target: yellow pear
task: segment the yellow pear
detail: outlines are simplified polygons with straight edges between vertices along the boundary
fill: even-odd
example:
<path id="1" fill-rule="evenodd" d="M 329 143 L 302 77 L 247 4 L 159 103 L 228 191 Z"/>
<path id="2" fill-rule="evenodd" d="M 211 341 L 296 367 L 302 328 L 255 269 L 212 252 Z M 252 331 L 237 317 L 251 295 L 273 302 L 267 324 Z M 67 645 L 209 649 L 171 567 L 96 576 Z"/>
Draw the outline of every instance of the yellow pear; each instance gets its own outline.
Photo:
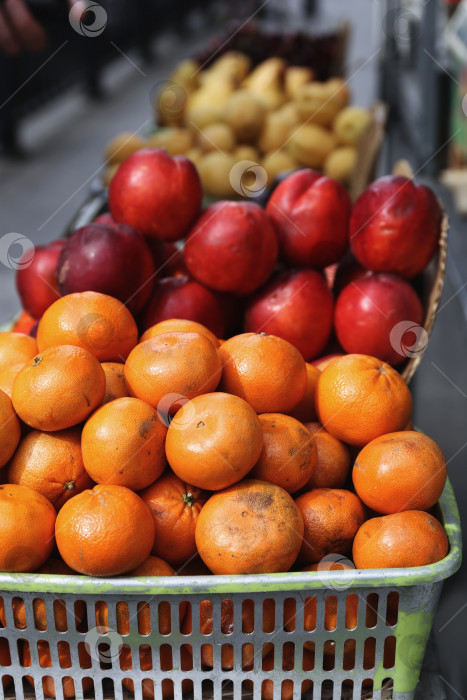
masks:
<path id="1" fill-rule="evenodd" d="M 343 146 L 335 149 L 329 154 L 324 163 L 323 170 L 326 175 L 344 184 L 348 183 L 355 167 L 357 155 L 355 147 L 351 146 Z"/>
<path id="2" fill-rule="evenodd" d="M 311 168 L 321 168 L 328 156 L 337 144 L 337 140 L 334 134 L 328 130 L 316 124 L 309 123 L 297 129 L 291 136 L 287 146 L 287 152 L 301 164 Z"/>

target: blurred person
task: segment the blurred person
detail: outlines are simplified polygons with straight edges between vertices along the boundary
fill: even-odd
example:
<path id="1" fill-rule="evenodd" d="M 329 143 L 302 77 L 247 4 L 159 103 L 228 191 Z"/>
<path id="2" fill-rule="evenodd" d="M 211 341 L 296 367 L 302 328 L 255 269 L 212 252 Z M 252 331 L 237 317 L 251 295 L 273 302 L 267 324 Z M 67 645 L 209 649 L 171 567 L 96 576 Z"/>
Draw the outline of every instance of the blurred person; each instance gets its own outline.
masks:
<path id="1" fill-rule="evenodd" d="M 1 0 L 0 5 L 0 51 L 9 56 L 15 56 L 25 49 L 34 52 L 39 52 L 45 48 L 47 41 L 47 35 L 42 25 L 35 16 L 34 10 L 35 4 L 28 7 L 26 0 Z M 41 10 L 47 10 L 52 13 L 57 12 L 58 8 L 68 11 L 68 7 L 79 18 L 87 9 L 87 0 L 63 0 L 63 3 L 54 1 L 47 3 L 47 0 L 40 5 Z"/>

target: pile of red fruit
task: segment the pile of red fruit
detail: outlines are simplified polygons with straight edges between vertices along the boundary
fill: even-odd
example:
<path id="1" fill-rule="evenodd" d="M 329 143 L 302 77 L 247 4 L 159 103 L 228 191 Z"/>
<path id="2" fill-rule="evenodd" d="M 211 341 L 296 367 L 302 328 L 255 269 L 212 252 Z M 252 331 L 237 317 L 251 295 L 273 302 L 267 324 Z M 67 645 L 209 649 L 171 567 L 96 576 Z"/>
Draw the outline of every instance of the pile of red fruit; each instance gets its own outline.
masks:
<path id="1" fill-rule="evenodd" d="M 201 211 L 202 189 L 195 166 L 183 156 L 170 157 L 162 149 L 144 149 L 127 158 L 114 176 L 109 190 L 109 212 L 74 232 L 70 238 L 37 249 L 32 264 L 17 272 L 17 286 L 25 310 L 37 320 L 58 295 L 89 290 L 105 293 L 124 301 L 139 321 L 141 331 L 167 318 L 184 318 L 202 323 L 222 339 L 243 330 L 280 336 L 295 345 L 307 361 L 342 352 L 370 354 L 395 365 L 406 359 L 390 333 L 400 322 L 423 323 L 423 306 L 412 283 L 437 251 L 443 210 L 431 190 L 403 177 L 389 176 L 373 182 L 352 207 L 347 191 L 339 183 L 309 169 L 294 172 L 277 186 L 264 209 L 253 201 L 219 201 Z"/>

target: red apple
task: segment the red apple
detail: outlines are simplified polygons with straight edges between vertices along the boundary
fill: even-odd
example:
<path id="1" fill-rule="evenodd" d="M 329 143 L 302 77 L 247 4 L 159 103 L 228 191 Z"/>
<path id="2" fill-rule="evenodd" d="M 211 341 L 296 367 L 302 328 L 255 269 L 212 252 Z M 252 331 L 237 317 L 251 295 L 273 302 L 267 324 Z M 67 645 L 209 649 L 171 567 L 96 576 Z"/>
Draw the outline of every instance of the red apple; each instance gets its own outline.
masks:
<path id="1" fill-rule="evenodd" d="M 333 299 L 323 275 L 314 270 L 293 270 L 284 272 L 276 279 L 272 281 L 251 300 L 247 307 L 245 318 L 245 332 L 261 332 L 282 337 L 297 347 L 307 361 L 319 356 L 325 348 L 331 335 L 333 315 Z"/>
<path id="2" fill-rule="evenodd" d="M 142 326 L 144 330 L 161 321 L 174 318 L 186 319 L 196 321 L 206 326 L 218 337 L 222 338 L 224 333 L 224 323 L 221 304 L 217 297 L 213 292 L 197 282 L 187 277 L 167 277 L 156 282 L 152 297 L 143 314 L 143 321 Z"/>
<path id="3" fill-rule="evenodd" d="M 270 197 L 266 209 L 274 223 L 279 239 L 280 255 L 290 266 L 311 267 L 320 269 L 339 261 L 346 251 L 348 244 L 348 232 L 351 204 L 349 195 L 341 184 L 312 170 L 306 169 L 294 172 L 279 184 Z"/>
<path id="4" fill-rule="evenodd" d="M 431 189 L 422 185 L 416 185 L 413 181 L 401 176 L 387 176 L 374 181 L 357 200 L 353 208 L 350 224 L 350 243 L 353 254 L 364 267 L 379 272 L 394 272 L 411 279 L 425 268 L 435 253 L 438 245 L 442 216 L 440 204 Z"/>
<path id="5" fill-rule="evenodd" d="M 149 299 L 153 287 L 154 269 L 152 257 L 143 237 L 137 230 L 125 224 L 109 225 L 92 223 L 73 232 L 60 254 L 57 266 L 57 277 L 61 295 L 89 290 L 104 293 L 119 299 L 126 304 L 132 313 L 138 312 Z"/>
<path id="6" fill-rule="evenodd" d="M 179 247 L 179 245 L 172 243 L 163 243 L 163 256 L 164 260 L 162 264 L 162 277 L 171 276 L 189 276 L 188 270 L 185 263 L 184 252 L 183 247 Z"/>
<path id="7" fill-rule="evenodd" d="M 423 307 L 417 294 L 409 282 L 397 275 L 388 273 L 372 273 L 372 275 L 353 282 L 343 289 L 336 302 L 334 323 L 338 340 L 346 352 L 372 355 L 391 364 L 396 365 L 411 355 L 414 344 L 424 333 L 420 326 L 423 320 Z"/>
<path id="8" fill-rule="evenodd" d="M 37 246 L 31 263 L 27 267 L 16 269 L 16 286 L 23 308 L 33 317 L 40 318 L 48 307 L 59 298 L 60 294 L 58 288 L 56 276 L 57 261 L 61 250 L 65 244 L 65 239 L 61 239 L 44 246 Z M 30 256 L 30 252 L 25 255 Z"/>
<path id="9" fill-rule="evenodd" d="M 126 159 L 118 169 L 109 187 L 109 205 L 111 214 L 116 221 L 129 224 L 144 234 L 166 241 L 178 240 L 186 234 L 199 214 L 202 197 L 202 186 L 197 170 L 190 160 L 182 156 L 171 157 L 161 148 L 146 148 L 138 151 Z"/>
<path id="10" fill-rule="evenodd" d="M 218 201 L 205 209 L 186 239 L 185 246 L 185 262 L 192 276 L 202 283 L 214 290 L 242 295 L 250 294 L 266 282 L 273 270 L 276 262 L 278 249 L 277 238 L 272 224 L 266 212 L 256 204 L 251 202 Z"/>
<path id="11" fill-rule="evenodd" d="M 344 287 L 353 282 L 372 275 L 371 271 L 365 268 L 355 259 L 353 255 L 349 252 L 340 262 L 335 273 L 333 288 L 334 293 L 336 297 L 338 296 Z"/>

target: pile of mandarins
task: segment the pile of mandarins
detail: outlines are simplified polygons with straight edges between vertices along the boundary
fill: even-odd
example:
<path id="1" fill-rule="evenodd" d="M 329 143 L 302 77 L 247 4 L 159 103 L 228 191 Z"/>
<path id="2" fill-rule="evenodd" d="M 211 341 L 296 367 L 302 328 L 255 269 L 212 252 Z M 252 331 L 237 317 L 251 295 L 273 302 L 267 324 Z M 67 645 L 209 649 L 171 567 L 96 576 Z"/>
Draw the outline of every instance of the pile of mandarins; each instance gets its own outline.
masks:
<path id="1" fill-rule="evenodd" d="M 255 574 L 301 570 L 316 571 L 328 555 L 350 556 L 358 569 L 419 566 L 436 562 L 448 554 L 447 536 L 432 511 L 442 492 L 446 478 L 446 459 L 432 439 L 411 429 L 412 395 L 397 370 L 370 356 L 352 354 L 328 360 L 320 369 L 305 362 L 299 351 L 285 339 L 261 333 L 244 333 L 222 342 L 200 323 L 178 319 L 163 321 L 148 329 L 138 341 L 137 325 L 127 307 L 115 298 L 94 291 L 63 296 L 48 307 L 39 324 L 37 338 L 13 332 L 0 333 L 0 465 L 4 474 L 0 488 L 0 571 L 76 573 L 92 576 L 202 574 Z"/>

